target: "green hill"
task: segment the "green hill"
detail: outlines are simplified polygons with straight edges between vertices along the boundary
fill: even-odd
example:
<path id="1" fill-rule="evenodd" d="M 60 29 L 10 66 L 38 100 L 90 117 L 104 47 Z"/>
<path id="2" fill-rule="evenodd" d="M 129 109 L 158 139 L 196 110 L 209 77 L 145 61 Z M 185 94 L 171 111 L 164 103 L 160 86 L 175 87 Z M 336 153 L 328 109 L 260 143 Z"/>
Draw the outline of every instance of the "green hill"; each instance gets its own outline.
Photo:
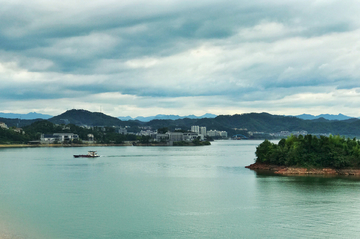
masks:
<path id="1" fill-rule="evenodd" d="M 42 121 L 44 119 L 23 120 L 25 119 L 17 119 L 1 118 L 0 116 L 0 122 L 6 123 L 5 124 L 9 127 L 23 127 L 31 124 L 38 121 Z"/>
<path id="2" fill-rule="evenodd" d="M 69 110 L 57 116 L 50 118 L 49 121 L 56 124 L 72 124 L 76 125 L 99 126 L 118 126 L 123 125 L 123 122 L 117 118 L 103 114 L 103 113 L 96 112 L 92 112 L 85 110 L 80 110 L 72 109 L 74 110 Z"/>
<path id="3" fill-rule="evenodd" d="M 248 114 L 224 115 L 220 115 L 215 118 L 193 119 L 165 120 L 154 120 L 145 124 L 154 128 L 168 127 L 172 129 L 176 127 L 181 127 L 185 129 L 189 129 L 193 125 L 206 126 L 208 131 L 214 129 L 228 131 L 229 135 L 237 133 L 239 132 L 234 129 L 247 129 L 248 131 L 269 133 L 273 133 L 283 131 L 299 131 L 304 130 L 310 133 L 330 133 L 334 135 L 338 134 L 352 136 L 360 136 L 360 119 L 355 119 L 339 121 L 333 121 L 324 119 L 312 120 L 304 120 L 291 116 L 285 116 L 273 115 L 266 113 L 246 113 Z"/>

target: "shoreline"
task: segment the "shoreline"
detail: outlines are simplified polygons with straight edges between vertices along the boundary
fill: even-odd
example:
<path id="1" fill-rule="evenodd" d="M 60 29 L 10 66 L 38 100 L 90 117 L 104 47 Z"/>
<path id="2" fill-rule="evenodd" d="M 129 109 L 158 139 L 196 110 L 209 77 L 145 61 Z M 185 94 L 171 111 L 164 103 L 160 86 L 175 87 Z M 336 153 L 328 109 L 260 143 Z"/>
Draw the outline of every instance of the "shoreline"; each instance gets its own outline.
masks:
<path id="1" fill-rule="evenodd" d="M 94 143 L 86 144 L 0 144 L 0 148 L 31 148 L 52 147 L 111 147 L 136 146 L 140 147 L 143 146 L 148 146 L 152 147 L 159 146 L 172 146 L 165 143 L 160 143 L 156 144 L 150 143 L 136 143 L 132 141 L 121 144 L 98 144 Z M 193 145 L 188 145 L 191 146 L 195 146 Z M 179 146 L 174 146 L 177 147 Z"/>
<path id="2" fill-rule="evenodd" d="M 181 145 L 170 145 L 167 143 L 141 143 L 134 141 L 126 141 L 126 143 L 120 144 L 112 144 L 114 143 L 108 144 L 87 143 L 79 144 L 0 144 L 0 148 L 34 148 L 39 147 L 37 148 L 46 147 L 112 147 L 121 146 L 119 147 L 128 146 L 133 146 L 142 147 L 140 146 L 151 147 L 162 146 L 171 147 L 169 146 L 178 147 L 185 147 Z M 187 145 L 184 146 L 209 146 L 207 145 L 198 145 L 191 144 Z"/>
<path id="3" fill-rule="evenodd" d="M 28 144 L 0 144 L 0 148 L 25 148 L 30 147 L 28 148 L 45 147 L 91 147 L 110 146 L 134 146 L 131 144 L 38 144 L 34 145 Z"/>
<path id="4" fill-rule="evenodd" d="M 314 168 L 292 167 L 282 166 L 267 164 L 259 163 L 255 163 L 244 167 L 255 171 L 268 171 L 281 175 L 329 175 L 337 176 L 335 175 L 344 176 L 359 176 L 360 178 L 360 169 L 347 168 L 347 169 L 322 168 Z"/>

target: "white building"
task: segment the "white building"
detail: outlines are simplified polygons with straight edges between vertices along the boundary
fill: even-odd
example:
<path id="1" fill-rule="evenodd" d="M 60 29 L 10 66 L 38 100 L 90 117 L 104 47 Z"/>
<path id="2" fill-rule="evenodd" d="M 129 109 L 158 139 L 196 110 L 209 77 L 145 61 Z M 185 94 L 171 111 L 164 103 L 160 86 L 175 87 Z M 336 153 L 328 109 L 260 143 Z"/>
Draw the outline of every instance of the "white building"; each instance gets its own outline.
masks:
<path id="1" fill-rule="evenodd" d="M 219 132 L 220 136 L 220 137 L 225 138 L 229 137 L 228 136 L 227 132 L 225 131 L 221 131 Z"/>
<path id="2" fill-rule="evenodd" d="M 12 130 L 20 134 L 25 134 L 25 133 L 22 128 L 15 128 Z"/>
<path id="3" fill-rule="evenodd" d="M 200 133 L 199 126 L 191 126 L 191 132 L 194 132 L 199 134 Z"/>
<path id="4" fill-rule="evenodd" d="M 117 132 L 120 134 L 127 134 L 127 129 L 124 127 L 125 128 L 121 127 L 117 129 Z"/>
<path id="5" fill-rule="evenodd" d="M 192 141 L 200 136 L 199 135 L 199 134 L 195 132 L 186 132 L 184 133 L 183 134 L 183 140 L 186 141 Z"/>
<path id="6" fill-rule="evenodd" d="M 51 134 L 41 134 L 40 142 L 43 144 L 48 144 L 56 142 L 54 141 L 59 141 L 59 137 L 55 136 Z"/>
<path id="7" fill-rule="evenodd" d="M 155 138 L 156 141 L 159 142 L 164 141 L 162 142 L 166 141 L 169 141 L 169 135 L 168 133 L 162 134 L 156 133 L 158 134 L 154 134 Z"/>
<path id="8" fill-rule="evenodd" d="M 178 141 L 183 141 L 184 139 L 184 133 L 180 132 L 168 132 L 169 136 L 169 141 L 177 142 Z"/>
<path id="9" fill-rule="evenodd" d="M 203 140 L 204 138 L 207 134 L 207 130 L 206 127 L 200 127 L 200 131 L 201 137 Z"/>
<path id="10" fill-rule="evenodd" d="M 227 132 L 225 131 L 209 130 L 211 131 L 207 131 L 207 135 L 211 137 L 218 137 L 227 138 L 228 136 Z"/>
<path id="11" fill-rule="evenodd" d="M 67 142 L 71 142 L 76 139 L 79 139 L 79 137 L 77 134 L 69 133 L 56 133 L 52 134 L 41 134 L 40 142 L 43 143 L 49 143 L 60 142 L 62 143 Z"/>
<path id="12" fill-rule="evenodd" d="M 52 135 L 57 136 L 60 138 L 60 142 L 67 142 L 72 141 L 76 139 L 79 139 L 79 136 L 77 134 L 69 133 L 55 133 Z"/>
<path id="13" fill-rule="evenodd" d="M 144 136 L 150 136 L 154 134 L 156 134 L 156 132 L 151 130 L 141 130 L 140 132 L 135 135 Z"/>
<path id="14" fill-rule="evenodd" d="M 0 123 L 0 128 L 7 129 L 8 129 L 8 127 L 5 123 L 1 122 Z"/>
<path id="15" fill-rule="evenodd" d="M 92 134 L 88 134 L 87 137 L 88 137 L 88 141 L 94 141 L 94 135 Z"/>

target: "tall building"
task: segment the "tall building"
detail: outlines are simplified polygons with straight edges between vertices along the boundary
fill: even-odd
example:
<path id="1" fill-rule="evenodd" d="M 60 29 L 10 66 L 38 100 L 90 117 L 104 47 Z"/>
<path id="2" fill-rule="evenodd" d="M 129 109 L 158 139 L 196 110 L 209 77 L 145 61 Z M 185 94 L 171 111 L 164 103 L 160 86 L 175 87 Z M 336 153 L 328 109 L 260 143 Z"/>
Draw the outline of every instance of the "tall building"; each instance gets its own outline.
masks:
<path id="1" fill-rule="evenodd" d="M 191 132 L 194 132 L 199 134 L 200 133 L 199 128 L 199 126 L 191 126 Z"/>
<path id="2" fill-rule="evenodd" d="M 200 133 L 201 135 L 206 136 L 207 134 L 207 132 L 206 127 L 200 127 Z"/>

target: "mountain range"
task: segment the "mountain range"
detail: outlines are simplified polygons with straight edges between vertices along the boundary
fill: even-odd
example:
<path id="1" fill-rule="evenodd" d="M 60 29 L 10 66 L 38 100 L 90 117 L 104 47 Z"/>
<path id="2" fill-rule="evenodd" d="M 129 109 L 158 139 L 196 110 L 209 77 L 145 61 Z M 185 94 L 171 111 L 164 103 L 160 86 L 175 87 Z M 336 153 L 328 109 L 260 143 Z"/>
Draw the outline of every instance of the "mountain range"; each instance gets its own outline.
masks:
<path id="1" fill-rule="evenodd" d="M 6 113 L 4 113 L 0 112 L 0 116 L 1 118 L 14 119 L 25 119 L 29 120 L 36 119 L 48 119 L 54 116 L 51 115 L 43 114 L 32 112 L 25 114 Z"/>
<path id="2" fill-rule="evenodd" d="M 218 115 L 207 113 L 201 116 L 189 115 L 185 116 L 173 115 L 157 114 L 159 115 L 145 117 L 143 116 L 139 116 L 134 118 L 129 116 L 121 116 L 117 118 L 123 121 L 136 120 L 144 122 L 148 122 L 155 119 L 164 120 L 175 120 L 188 118 L 191 119 L 214 118 Z M 36 119 L 49 119 L 55 116 L 50 115 L 31 112 L 26 114 L 4 113 L 0 112 L 0 118 L 15 119 L 33 120 Z M 357 119 L 354 117 L 352 117 L 341 114 L 336 115 L 330 114 L 310 115 L 312 114 L 302 114 L 294 116 L 294 117 L 306 120 L 317 120 L 322 118 L 326 120 L 340 120 Z"/>
<path id="3" fill-rule="evenodd" d="M 308 114 L 303 114 L 295 116 L 295 117 L 306 120 L 314 120 L 318 119 L 323 118 L 327 120 L 346 120 L 351 119 L 356 117 L 351 117 L 341 114 L 336 115 L 328 114 L 321 114 L 316 116 Z"/>
<path id="4" fill-rule="evenodd" d="M 218 115 L 207 113 L 201 116 L 190 115 L 186 116 L 173 115 L 169 115 L 159 114 L 155 116 L 151 116 L 147 117 L 139 116 L 135 118 L 129 117 L 131 116 L 121 117 L 123 116 L 118 117 L 119 119 L 124 121 L 131 120 L 138 120 L 144 122 L 148 122 L 155 119 L 166 120 L 174 120 L 187 118 L 191 119 L 210 118 L 214 118 Z"/>
<path id="5" fill-rule="evenodd" d="M 117 118 L 102 113 L 83 110 L 77 110 L 73 109 L 47 120 L 55 124 L 69 124 L 93 126 L 129 126 L 131 130 L 135 129 L 139 130 L 139 127 L 149 127 L 156 129 L 166 127 L 173 131 L 176 129 L 189 130 L 192 125 L 204 126 L 209 130 L 214 130 L 227 131 L 229 136 L 237 134 L 243 134 L 249 131 L 256 132 L 273 133 L 283 131 L 287 131 L 291 132 L 304 130 L 312 134 L 319 133 L 327 133 L 351 136 L 360 136 L 360 119 L 352 118 L 345 120 L 328 120 L 324 118 L 320 118 L 312 120 L 306 120 L 291 116 L 272 115 L 268 113 L 251 113 L 231 115 L 221 115 L 214 118 L 199 118 L 193 119 L 189 118 L 185 118 L 173 120 L 169 119 L 154 119 L 148 122 L 144 122 L 136 120 L 124 121 Z M 9 127 L 13 126 L 22 127 L 33 123 L 42 119 L 30 120 L 10 119 L 0 118 L 0 122 L 6 123 Z"/>

